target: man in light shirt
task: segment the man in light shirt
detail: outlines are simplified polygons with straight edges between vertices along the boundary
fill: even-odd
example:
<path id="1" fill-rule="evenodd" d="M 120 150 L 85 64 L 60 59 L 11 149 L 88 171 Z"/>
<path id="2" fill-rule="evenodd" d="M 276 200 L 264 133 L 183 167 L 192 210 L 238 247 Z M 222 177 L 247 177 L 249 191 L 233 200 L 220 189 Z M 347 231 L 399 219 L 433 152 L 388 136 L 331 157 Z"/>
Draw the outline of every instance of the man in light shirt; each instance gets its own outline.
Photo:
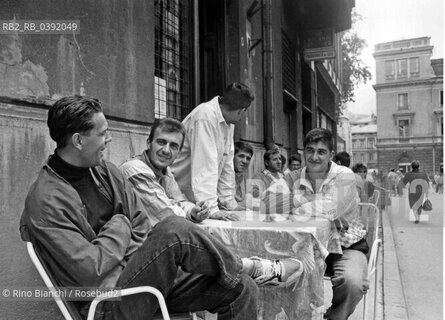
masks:
<path id="1" fill-rule="evenodd" d="M 183 121 L 186 131 L 184 145 L 177 159 L 171 167 L 172 171 L 181 190 L 188 199 L 196 203 L 202 201 L 208 201 L 209 206 L 210 218 L 226 220 L 239 220 L 238 216 L 228 210 L 235 210 L 239 208 L 234 196 L 235 184 L 235 176 L 233 164 L 234 150 L 233 142 L 234 124 L 245 117 L 245 113 L 254 98 L 252 92 L 246 85 L 239 83 L 232 83 L 224 91 L 223 96 L 218 96 L 207 102 L 198 105 Z"/>
<path id="2" fill-rule="evenodd" d="M 304 149 L 304 157 L 306 166 L 302 169 L 300 178 L 295 182 L 293 190 L 294 196 L 294 204 L 293 215 L 321 217 L 331 221 L 332 229 L 334 233 L 328 244 L 329 255 L 326 259 L 327 268 L 326 273 L 331 278 L 333 293 L 332 304 L 325 314 L 325 319 L 347 319 L 354 312 L 355 308 L 369 287 L 367 276 L 367 261 L 366 254 L 369 248 L 365 238 L 366 232 L 358 217 L 358 205 L 359 199 L 356 189 L 356 181 L 354 173 L 348 168 L 332 161 L 334 155 L 332 134 L 328 129 L 317 128 L 312 130 L 306 135 L 303 143 Z"/>
<path id="3" fill-rule="evenodd" d="M 176 215 L 184 217 L 193 222 L 200 222 L 208 217 L 208 210 L 206 202 L 202 201 L 197 203 L 190 202 L 181 192 L 170 169 L 170 165 L 174 162 L 183 145 L 185 134 L 185 129 L 181 122 L 171 118 L 165 118 L 156 122 L 152 128 L 147 143 L 147 149 L 140 155 L 136 156 L 122 164 L 120 168 L 126 179 L 131 182 L 135 191 L 148 211 L 151 224 L 154 225 L 171 215 Z"/>

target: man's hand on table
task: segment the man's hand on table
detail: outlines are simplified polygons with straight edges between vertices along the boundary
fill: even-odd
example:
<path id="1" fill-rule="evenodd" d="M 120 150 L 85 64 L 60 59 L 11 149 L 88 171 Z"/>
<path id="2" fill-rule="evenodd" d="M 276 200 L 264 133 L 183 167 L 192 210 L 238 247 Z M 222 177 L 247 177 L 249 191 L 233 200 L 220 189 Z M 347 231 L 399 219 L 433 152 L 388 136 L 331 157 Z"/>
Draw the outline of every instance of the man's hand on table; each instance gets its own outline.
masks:
<path id="1" fill-rule="evenodd" d="M 210 216 L 211 219 L 214 219 L 228 221 L 240 221 L 240 217 L 235 213 L 230 211 L 225 211 L 219 210 L 221 211 L 217 211 L 211 215 Z"/>
<path id="2" fill-rule="evenodd" d="M 206 201 L 201 201 L 197 203 L 196 204 L 193 208 L 192 207 L 190 214 L 193 222 L 200 222 L 208 218 L 209 217 L 209 213 L 208 202 Z"/>

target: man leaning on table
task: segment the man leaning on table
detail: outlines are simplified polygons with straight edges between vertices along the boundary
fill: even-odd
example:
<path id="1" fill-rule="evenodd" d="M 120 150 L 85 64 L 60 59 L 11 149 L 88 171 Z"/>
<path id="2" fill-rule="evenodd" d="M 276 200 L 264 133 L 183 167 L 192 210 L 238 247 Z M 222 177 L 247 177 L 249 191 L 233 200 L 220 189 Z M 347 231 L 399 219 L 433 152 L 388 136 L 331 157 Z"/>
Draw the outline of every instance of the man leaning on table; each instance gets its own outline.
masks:
<path id="1" fill-rule="evenodd" d="M 36 180 L 30 188 L 20 222 L 20 231 L 23 240 L 32 242 L 49 268 L 59 286 L 83 289 L 96 289 L 129 288 L 137 286 L 154 286 L 163 294 L 170 312 L 189 312 L 203 310 L 217 311 L 219 319 L 257 320 L 258 285 L 291 286 L 301 274 L 302 263 L 295 259 L 267 260 L 256 258 L 241 258 L 235 255 L 222 243 L 196 225 L 176 216 L 169 216 L 152 228 L 149 222 L 146 210 L 121 173 L 113 164 L 104 160 L 104 151 L 112 140 L 108 130 L 108 124 L 98 100 L 89 97 L 73 96 L 60 99 L 49 109 L 47 122 L 51 138 L 58 144 L 54 153 L 43 166 Z M 109 320 L 120 319 L 151 319 L 158 308 L 157 300 L 150 294 L 136 294 L 100 303 L 96 310 L 95 319 Z M 91 301 L 76 301 L 79 311 L 85 316 Z M 177 280 L 178 267 L 191 275 L 186 279 Z"/>
<path id="2" fill-rule="evenodd" d="M 235 184 L 235 177 L 233 164 L 234 150 L 233 142 L 234 130 L 234 124 L 245 117 L 245 113 L 254 98 L 250 89 L 244 84 L 235 82 L 229 85 L 224 91 L 223 96 L 218 96 L 207 102 L 198 105 L 183 121 L 186 131 L 184 145 L 177 159 L 171 167 L 180 188 L 187 198 L 193 202 L 208 201 L 210 214 L 210 218 L 226 220 L 239 220 L 238 215 L 224 210 L 240 210 L 234 196 Z"/>
<path id="3" fill-rule="evenodd" d="M 294 206 L 293 213 L 298 215 L 324 217 L 332 222 L 334 234 L 328 245 L 329 254 L 326 260 L 327 267 L 326 274 L 331 277 L 333 292 L 332 304 L 325 314 L 325 319 L 347 319 L 354 311 L 356 306 L 368 289 L 367 270 L 367 259 L 368 245 L 364 238 L 366 232 L 358 217 L 358 207 L 359 199 L 356 190 L 355 177 L 352 171 L 331 161 L 334 154 L 333 149 L 333 135 L 328 129 L 317 128 L 312 130 L 305 136 L 303 144 L 304 148 L 304 157 L 306 165 L 302 170 L 300 178 L 294 183 Z"/>
<path id="4" fill-rule="evenodd" d="M 184 217 L 193 222 L 199 222 L 207 218 L 209 210 L 206 202 L 202 201 L 195 204 L 187 199 L 180 190 L 170 169 L 170 165 L 174 162 L 183 145 L 185 136 L 185 129 L 182 123 L 172 118 L 165 118 L 155 122 L 151 129 L 150 135 L 147 140 L 147 149 L 140 155 L 136 156 L 122 164 L 120 168 L 125 177 L 133 186 L 142 203 L 148 210 L 150 221 L 153 225 L 171 215 L 176 215 Z"/>

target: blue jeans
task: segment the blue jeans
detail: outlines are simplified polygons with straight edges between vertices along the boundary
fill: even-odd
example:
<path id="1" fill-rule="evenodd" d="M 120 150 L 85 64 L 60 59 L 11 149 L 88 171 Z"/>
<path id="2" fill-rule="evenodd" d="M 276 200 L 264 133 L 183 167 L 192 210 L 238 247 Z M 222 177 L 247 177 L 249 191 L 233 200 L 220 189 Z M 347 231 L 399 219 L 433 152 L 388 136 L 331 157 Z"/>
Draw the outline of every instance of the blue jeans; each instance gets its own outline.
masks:
<path id="1" fill-rule="evenodd" d="M 367 278 L 367 259 L 365 254 L 360 251 L 352 249 L 344 249 L 342 255 L 330 260 L 327 266 L 327 270 L 332 270 L 331 280 L 333 292 L 332 305 L 327 311 L 324 317 L 331 320 L 345 320 L 353 313 L 357 305 L 369 288 L 369 282 Z"/>
<path id="2" fill-rule="evenodd" d="M 220 242 L 204 230 L 180 217 L 172 216 L 158 223 L 149 234 L 145 242 L 130 258 L 119 279 L 116 288 L 127 288 L 145 285 L 159 289 L 164 296 L 170 313 L 191 312 L 205 310 L 218 313 L 218 319 L 257 319 L 257 311 L 258 289 L 254 281 L 248 276 L 241 273 L 242 267 L 241 259 L 233 254 Z M 134 320 L 151 318 L 159 308 L 156 298 L 150 294 L 144 293 L 125 297 L 118 301 L 110 301 L 105 303 L 105 320 L 129 319 Z M 185 272 L 177 272 L 179 267 Z"/>

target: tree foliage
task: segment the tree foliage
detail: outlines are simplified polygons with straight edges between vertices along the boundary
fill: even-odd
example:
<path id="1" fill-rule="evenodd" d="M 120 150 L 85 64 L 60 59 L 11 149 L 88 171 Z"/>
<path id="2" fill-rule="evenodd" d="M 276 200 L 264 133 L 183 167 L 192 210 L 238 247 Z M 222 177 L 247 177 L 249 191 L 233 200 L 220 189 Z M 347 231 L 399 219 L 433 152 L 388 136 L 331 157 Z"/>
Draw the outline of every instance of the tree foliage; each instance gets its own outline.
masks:
<path id="1" fill-rule="evenodd" d="M 344 110 L 347 102 L 354 102 L 355 92 L 356 87 L 361 83 L 365 83 L 372 78 L 369 67 L 360 58 L 362 51 L 367 45 L 365 40 L 359 37 L 353 28 L 343 33 L 341 38 L 342 56 L 343 57 L 342 72 L 341 110 Z M 352 27 L 354 23 L 361 18 L 358 14 L 353 13 L 352 20 Z"/>

